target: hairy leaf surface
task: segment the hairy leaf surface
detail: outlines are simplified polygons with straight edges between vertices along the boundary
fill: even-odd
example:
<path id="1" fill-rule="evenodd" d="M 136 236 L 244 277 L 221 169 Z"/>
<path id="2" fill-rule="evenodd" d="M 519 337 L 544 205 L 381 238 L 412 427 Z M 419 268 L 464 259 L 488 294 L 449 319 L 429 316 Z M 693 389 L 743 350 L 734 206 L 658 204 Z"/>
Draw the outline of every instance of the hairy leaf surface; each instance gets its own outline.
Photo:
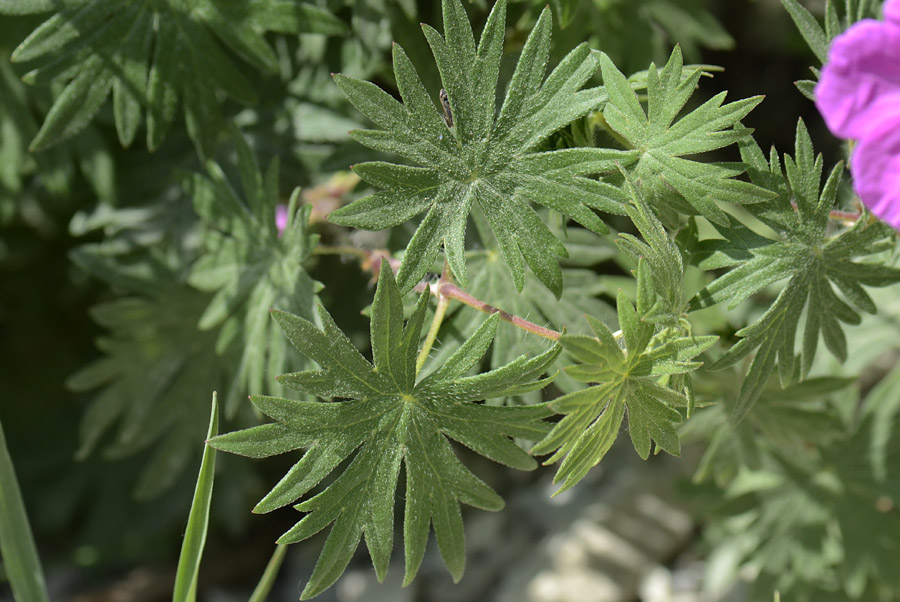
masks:
<path id="1" fill-rule="evenodd" d="M 304 456 L 257 506 L 256 512 L 267 512 L 303 498 L 296 508 L 307 514 L 278 541 L 285 543 L 303 541 L 331 524 L 331 530 L 302 598 L 312 597 L 327 588 L 344 572 L 363 534 L 379 579 L 384 579 L 393 546 L 393 521 L 397 482 L 403 464 L 406 476 L 404 523 L 406 583 L 415 576 L 424 555 L 430 524 L 434 528 L 440 552 L 455 581 L 461 577 L 466 562 L 460 503 L 495 511 L 503 507 L 503 500 L 459 461 L 450 444 L 451 439 L 496 462 L 523 470 L 533 469 L 537 463 L 510 438 L 540 439 L 550 428 L 542 419 L 552 414 L 545 404 L 514 408 L 488 406 L 477 402 L 494 397 L 522 393 L 543 387 L 552 379 L 539 379 L 560 352 L 558 345 L 533 359 L 522 356 L 500 368 L 473 376 L 464 375 L 479 361 L 492 341 L 499 317 L 493 315 L 441 367 L 423 379 L 417 379 L 415 364 L 428 298 L 424 293 L 404 327 L 401 293 L 384 261 L 372 310 L 371 335 L 374 366 L 357 351 L 324 309 L 320 309 L 321 330 L 309 321 L 281 311 L 272 314 L 292 343 L 322 369 L 287 374 L 279 378 L 286 387 L 334 401 L 301 401 L 259 396 L 251 397 L 255 406 L 276 422 L 216 437 L 210 443 L 223 450 L 259 458 L 305 448 Z M 350 461 L 330 483 L 313 496 L 306 495 L 345 461 Z"/>
<path id="2" fill-rule="evenodd" d="M 645 111 L 629 82 L 606 55 L 601 55 L 601 69 L 609 101 L 602 112 L 610 128 L 629 148 L 638 150 L 638 159 L 628 172 L 639 181 L 648 200 L 659 211 L 671 212 L 669 205 L 684 213 L 702 215 L 714 223 L 728 224 L 727 214 L 716 204 L 720 201 L 742 204 L 759 202 L 772 197 L 770 192 L 751 183 L 734 178 L 745 171 L 742 165 L 700 162 L 685 157 L 719 149 L 737 142 L 749 136 L 749 131 L 732 127 L 762 101 L 762 97 L 755 97 L 724 104 L 725 92 L 720 93 L 688 113 L 681 115 L 702 74 L 702 70 L 697 66 L 685 74 L 680 48 L 676 47 L 664 68 L 660 71 L 652 64 L 647 75 L 647 107 Z"/>
<path id="3" fill-rule="evenodd" d="M 563 280 L 555 255 L 565 256 L 565 248 L 529 204 L 533 202 L 550 208 L 601 234 L 608 230 L 594 210 L 622 214 L 625 198 L 617 187 L 586 176 L 615 170 L 615 163 L 632 163 L 637 152 L 587 148 L 540 151 L 537 146 L 555 131 L 600 105 L 605 98 L 600 88 L 580 89 L 596 71 L 600 58 L 583 43 L 568 54 L 545 80 L 544 75 L 549 57 L 551 23 L 550 10 L 546 7 L 525 44 L 498 115 L 495 110 L 499 70 L 503 46 L 506 0 L 497 1 L 485 25 L 477 48 L 465 10 L 459 0 L 443 0 L 444 37 L 427 25 L 423 27 L 440 72 L 452 116 L 452 127 L 420 80 L 408 56 L 398 44 L 393 48 L 394 70 L 402 103 L 371 83 L 338 74 L 334 80 L 351 102 L 382 129 L 352 131 L 354 138 L 373 149 L 400 155 L 417 166 L 372 161 L 354 166 L 355 173 L 380 190 L 330 214 L 329 220 L 342 225 L 377 230 L 396 226 L 422 213 L 426 213 L 408 246 L 397 279 L 402 290 L 409 290 L 430 269 L 442 247 L 454 276 L 464 287 L 468 281 L 464 250 L 468 215 L 476 207 L 485 214 L 519 292 L 524 287 L 524 263 L 559 298 Z"/>
<path id="4" fill-rule="evenodd" d="M 628 211 L 644 237 L 645 243 L 630 235 L 622 238 L 630 252 L 647 254 L 647 261 L 641 256 L 637 272 L 637 308 L 632 304 L 621 289 L 616 299 L 620 331 L 614 334 L 606 324 L 589 315 L 585 316 L 595 336 L 563 334 L 560 339 L 563 349 L 578 363 L 565 369 L 568 375 L 583 383 L 593 383 L 590 387 L 567 394 L 551 402 L 551 408 L 566 415 L 532 451 L 536 454 L 553 454 L 544 464 L 563 460 L 553 482 L 563 482 L 557 494 L 575 485 L 604 457 L 616 439 L 627 411 L 631 440 L 639 455 L 645 459 L 650 455 L 651 444 L 674 455 L 680 454 L 680 441 L 674 426 L 683 419 L 676 407 L 685 407 L 689 415 L 694 403 L 689 374 L 702 364 L 692 360 L 715 343 L 716 336 L 691 336 L 687 322 L 679 318 L 685 306 L 678 293 L 672 293 L 672 284 L 679 291 L 683 289 L 683 282 L 669 282 L 660 279 L 678 279 L 683 271 L 679 251 L 627 177 L 626 185 L 634 200 Z M 661 264 L 673 270 L 657 276 L 650 274 Z"/>

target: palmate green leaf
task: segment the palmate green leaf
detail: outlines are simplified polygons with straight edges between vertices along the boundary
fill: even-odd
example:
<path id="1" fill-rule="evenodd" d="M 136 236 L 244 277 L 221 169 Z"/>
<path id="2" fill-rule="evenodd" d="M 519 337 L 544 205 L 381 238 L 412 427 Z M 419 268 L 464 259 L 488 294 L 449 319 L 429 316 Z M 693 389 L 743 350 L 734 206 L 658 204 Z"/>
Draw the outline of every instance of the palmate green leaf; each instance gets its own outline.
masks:
<path id="1" fill-rule="evenodd" d="M 751 183 L 734 179 L 746 169 L 739 164 L 722 164 L 694 161 L 685 157 L 723 148 L 749 136 L 749 131 L 733 127 L 761 101 L 761 96 L 724 104 L 725 92 L 718 94 L 692 111 L 679 117 L 694 91 L 701 76 L 701 68 L 696 68 L 685 77 L 680 49 L 676 47 L 665 67 L 660 71 L 652 64 L 647 76 L 647 107 L 646 112 L 629 82 L 606 55 L 600 55 L 604 84 L 610 99 L 602 113 L 612 131 L 630 148 L 639 150 L 637 161 L 627 170 L 639 183 L 649 202 L 659 211 L 670 211 L 670 205 L 682 212 L 700 214 L 716 224 L 728 225 L 727 214 L 715 203 L 720 200 L 741 204 L 756 203 L 772 197 L 772 193 Z"/>
<path id="2" fill-rule="evenodd" d="M 645 240 L 626 234 L 621 235 L 620 245 L 637 263 L 636 308 L 621 289 L 617 296 L 617 309 L 620 331 L 614 334 L 606 324 L 589 315 L 585 316 L 595 336 L 564 334 L 559 338 L 563 348 L 578 363 L 565 369 L 566 373 L 576 380 L 593 386 L 566 394 L 551 402 L 551 408 L 566 416 L 531 451 L 536 454 L 553 454 L 545 464 L 563 459 L 553 482 L 563 482 L 557 494 L 575 485 L 604 457 L 616 439 L 627 411 L 631 441 L 643 460 L 649 456 L 652 444 L 674 455 L 680 454 L 680 440 L 674 426 L 683 419 L 676 407 L 684 407 L 690 417 L 695 403 L 689 374 L 703 364 L 694 360 L 718 339 L 714 336 L 691 336 L 689 325 L 683 317 L 685 308 L 682 258 L 679 250 L 626 174 L 624 187 L 633 199 L 626 209 Z"/>
<path id="3" fill-rule="evenodd" d="M 59 2 L 31 2 L 27 12 L 56 11 L 15 50 L 12 61 L 26 63 L 32 69 L 23 77 L 27 83 L 37 84 L 64 81 L 66 86 L 55 102 L 31 145 L 33 150 L 45 149 L 70 137 L 86 126 L 112 94 L 116 128 L 122 146 L 130 146 L 146 113 L 148 149 L 158 149 L 175 119 L 178 100 L 182 101 L 188 132 L 202 155 L 209 156 L 223 123 L 220 96 L 225 95 L 245 104 L 255 103 L 255 91 L 225 50 L 229 49 L 262 71 L 277 72 L 275 53 L 265 39 L 265 32 L 297 33 L 301 32 L 340 33 L 345 26 L 325 9 L 292 0 L 252 0 L 245 2 L 210 0 L 189 3 L 182 0 L 125 0 L 117 2 L 102 0 L 63 0 Z M 0 12 L 17 10 L 0 4 Z"/>
<path id="4" fill-rule="evenodd" d="M 608 231 L 594 210 L 623 214 L 622 203 L 627 200 L 616 186 L 583 176 L 614 171 L 616 162 L 626 165 L 635 160 L 636 152 L 589 148 L 537 152 L 537 146 L 555 131 L 598 106 L 605 98 L 600 88 L 580 90 L 597 69 L 599 58 L 585 43 L 571 51 L 545 80 L 544 76 L 550 49 L 551 12 L 546 8 L 525 43 L 499 114 L 495 114 L 499 67 L 502 54 L 506 0 L 497 1 L 485 25 L 478 47 L 460 0 L 443 0 L 444 37 L 428 26 L 423 27 L 438 67 L 449 104 L 452 127 L 422 84 L 408 56 L 398 44 L 393 47 L 394 72 L 403 104 L 371 83 L 338 74 L 334 80 L 357 109 L 383 129 L 352 131 L 353 138 L 372 149 L 398 154 L 417 166 L 370 161 L 353 167 L 360 177 L 381 190 L 332 213 L 328 218 L 337 224 L 375 230 L 393 227 L 427 211 L 408 246 L 397 277 L 401 290 L 409 290 L 432 266 L 442 247 L 454 276 L 464 287 L 468 281 L 464 249 L 468 215 L 476 208 L 484 213 L 519 292 L 524 287 L 524 263 L 559 298 L 563 281 L 555 255 L 565 256 L 565 249 L 529 204 L 533 202 L 549 207 L 599 234 Z"/>
<path id="5" fill-rule="evenodd" d="M 860 312 L 875 313 L 877 308 L 863 286 L 884 286 L 900 281 L 900 270 L 879 264 L 857 262 L 853 260 L 893 247 L 893 232 L 885 224 L 861 218 L 850 228 L 836 230 L 829 225 L 829 215 L 834 206 L 843 166 L 837 164 L 821 189 L 822 157 L 815 155 L 806 129 L 801 120 L 797 129 L 795 157 L 785 155 L 784 173 L 776 153 L 768 163 L 757 146 L 749 140 L 742 145 L 742 155 L 753 180 L 780 195 L 771 201 L 749 208 L 755 215 L 778 231 L 780 238 L 770 239 L 751 233 L 732 218 L 726 227 L 716 226 L 725 240 L 701 241 L 700 248 L 709 241 L 708 249 L 719 267 L 729 264 L 724 258 L 731 256 L 736 267 L 701 290 L 691 301 L 691 309 L 700 309 L 725 301 L 733 308 L 750 296 L 779 281 L 789 281 L 766 311 L 758 320 L 736 332 L 742 338 L 711 366 L 715 369 L 730 366 L 756 349 L 732 414 L 732 422 L 738 422 L 750 411 L 777 364 L 782 384 L 786 385 L 794 378 L 795 342 L 802 314 L 806 314 L 802 338 L 800 379 L 808 374 L 817 350 L 820 336 L 831 353 L 841 361 L 847 358 L 846 340 L 841 324 L 859 324 Z"/>
<path id="6" fill-rule="evenodd" d="M 683 442 L 703 442 L 708 446 L 692 478 L 696 483 L 712 479 L 720 488 L 726 488 L 739 474 L 742 469 L 758 470 L 768 463 L 772 454 L 788 457 L 797 457 L 809 452 L 810 445 L 826 446 L 843 437 L 846 429 L 835 406 L 829 399 L 857 382 L 855 378 L 834 376 L 809 378 L 782 389 L 775 378 L 770 378 L 754 408 L 740 424 L 731 425 L 729 419 L 729 406 L 718 402 L 722 399 L 737 399 L 741 381 L 732 369 L 708 374 L 709 378 L 699 380 L 695 392 L 700 404 L 713 404 L 698 411 L 678 430 Z"/>
<path id="7" fill-rule="evenodd" d="M 198 319 L 209 302 L 209 296 L 188 286 L 183 280 L 184 266 L 167 264 L 154 252 L 141 262 L 131 265 L 105 251 L 101 245 L 85 245 L 73 252 L 72 259 L 81 267 L 129 295 L 91 307 L 91 315 L 98 324 L 108 330 L 96 343 L 104 355 L 70 377 L 66 385 L 75 392 L 101 389 L 84 414 L 80 427 L 80 448 L 77 455 L 83 459 L 102 443 L 106 457 L 113 459 L 129 456 L 151 446 L 155 448 L 141 474 L 135 492 L 136 498 L 147 499 L 158 496 L 177 480 L 197 452 L 197 442 L 202 440 L 209 405 L 196 391 L 220 389 L 227 381 L 227 367 L 235 359 L 217 357 L 214 351 L 216 333 L 197 330 Z M 111 441 L 103 442 L 103 436 L 112 429 L 116 431 Z"/>
<path id="8" fill-rule="evenodd" d="M 404 327 L 401 293 L 384 261 L 372 310 L 371 335 L 374 366 L 361 356 L 323 308 L 319 311 L 322 330 L 309 321 L 281 311 L 272 314 L 292 343 L 322 369 L 286 374 L 279 379 L 287 387 L 324 398 L 342 398 L 346 401 L 301 401 L 259 396 L 252 397 L 253 404 L 276 422 L 219 436 L 210 441 L 216 448 L 253 457 L 264 457 L 306 448 L 304 456 L 254 509 L 264 513 L 301 499 L 343 462 L 350 461 L 331 483 L 295 507 L 307 515 L 279 539 L 280 544 L 304 540 L 332 524 L 331 530 L 302 598 L 314 597 L 341 576 L 364 535 L 379 580 L 384 579 L 393 546 L 393 521 L 397 483 L 402 462 L 406 476 L 404 524 L 406 584 L 417 574 L 432 524 L 441 554 L 455 581 L 461 577 L 466 562 L 460 503 L 494 511 L 503 507 L 503 499 L 459 462 L 449 442 L 455 441 L 496 462 L 528 471 L 537 463 L 510 438 L 537 440 L 550 429 L 543 419 L 551 414 L 545 404 L 514 408 L 486 406 L 478 402 L 488 398 L 528 392 L 545 386 L 551 379 L 538 379 L 561 352 L 558 346 L 532 359 L 522 356 L 500 368 L 473 376 L 463 376 L 479 361 L 491 343 L 499 318 L 492 315 L 441 367 L 419 381 L 414 367 L 429 294 L 423 294 Z"/>
<path id="9" fill-rule="evenodd" d="M 726 527 L 723 533 L 732 551 L 738 553 L 737 561 L 754 566 L 765 580 L 776 585 L 793 599 L 815 601 L 822 599 L 841 600 L 895 599 L 900 591 L 900 578 L 895 569 L 900 559 L 900 515 L 896 511 L 895 501 L 900 495 L 900 441 L 895 423 L 887 425 L 880 455 L 874 453 L 873 438 L 885 425 L 878 423 L 884 418 L 869 404 L 873 395 L 881 396 L 884 391 L 872 392 L 863 403 L 853 394 L 848 401 L 861 410 L 853 424 L 829 428 L 825 442 L 817 436 L 812 425 L 801 426 L 801 416 L 795 416 L 780 427 L 784 431 L 793 426 L 803 428 L 811 439 L 804 445 L 781 449 L 769 446 L 779 453 L 768 454 L 760 468 L 742 470 L 723 492 L 715 491 L 716 522 Z M 829 597 L 800 595 L 811 584 L 828 585 L 833 594 Z M 892 375 L 881 381 L 888 386 L 897 379 Z M 894 387 L 889 403 L 896 405 L 897 391 Z M 782 402 L 799 408 L 784 396 Z M 735 519 L 722 521 L 722 513 Z M 813 398 L 805 401 L 823 407 Z"/>
<path id="10" fill-rule="evenodd" d="M 215 294 L 199 321 L 200 330 L 220 329 L 216 351 L 223 355 L 235 348 L 240 348 L 240 360 L 225 402 L 226 416 L 233 416 L 240 401 L 248 391 L 265 391 L 280 394 L 282 388 L 271 378 L 304 360 L 292 350 L 269 318 L 269 309 L 277 306 L 313 320 L 317 292 L 322 286 L 310 277 L 304 266 L 318 240 L 309 230 L 309 205 L 298 208 L 299 190 L 295 190 L 288 205 L 289 221 L 283 233 L 279 233 L 276 224 L 276 208 L 279 204 L 278 187 L 278 162 L 274 161 L 263 175 L 248 145 L 239 134 L 234 136 L 237 147 L 240 192 L 234 188 L 220 167 L 211 161 L 207 165 L 207 175 L 194 175 L 190 183 L 194 206 L 206 228 L 203 234 L 203 253 L 192 267 L 188 280 L 192 286 Z"/>
<path id="11" fill-rule="evenodd" d="M 567 394 L 551 402 L 551 408 L 566 416 L 531 451 L 535 454 L 553 454 L 544 464 L 563 460 L 554 479 L 554 483 L 562 482 L 559 493 L 577 484 L 593 466 L 600 462 L 615 441 L 627 410 L 631 440 L 638 454 L 645 459 L 650 455 L 652 441 L 658 448 L 675 455 L 680 454 L 680 442 L 674 426 L 683 419 L 676 407 L 688 407 L 689 401 L 683 386 L 674 389 L 667 386 L 667 379 L 694 370 L 702 364 L 691 360 L 711 346 L 716 340 L 715 336 L 686 337 L 664 331 L 654 336 L 654 326 L 639 315 L 621 291 L 617 299 L 621 333 L 615 334 L 599 320 L 586 316 L 595 336 L 563 335 L 560 342 L 567 354 L 579 363 L 566 369 L 567 374 L 582 382 L 595 384 L 585 389 Z"/>

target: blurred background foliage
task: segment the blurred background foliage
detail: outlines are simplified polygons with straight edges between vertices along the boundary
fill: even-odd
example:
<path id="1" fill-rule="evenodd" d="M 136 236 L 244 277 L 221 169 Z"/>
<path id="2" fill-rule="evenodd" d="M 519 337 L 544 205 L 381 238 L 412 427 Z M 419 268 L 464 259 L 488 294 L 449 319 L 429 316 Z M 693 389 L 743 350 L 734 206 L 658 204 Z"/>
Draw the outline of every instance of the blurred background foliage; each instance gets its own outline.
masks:
<path id="1" fill-rule="evenodd" d="M 320 0 L 292 26 L 244 15 L 255 36 L 217 30 L 208 39 L 242 78 L 244 89 L 225 89 L 204 80 L 202 99 L 183 86 L 181 106 L 150 145 L 131 143 L 136 126 L 120 90 L 90 113 L 76 106 L 78 125 L 38 134 L 67 91 L 65 58 L 77 66 L 85 49 L 71 40 L 42 57 L 10 63 L 12 52 L 48 16 L 18 9 L 15 1 L 0 6 L 0 106 L 0 382 L 4 386 L 0 414 L 48 572 L 78 569 L 64 579 L 74 591 L 137 565 L 170 566 L 178 549 L 213 389 L 224 396 L 228 431 L 257 422 L 246 393 L 278 392 L 274 375 L 304 369 L 304 360 L 289 349 L 264 310 L 273 306 L 311 317 L 314 302 L 321 301 L 362 350 L 367 344 L 367 320 L 360 315 L 371 299 L 371 274 L 352 261 L 312 253 L 316 242 L 367 249 L 402 248 L 412 231 L 407 224 L 387 233 L 352 233 L 324 222 L 324 214 L 364 193 L 347 166 L 374 157 L 346 134 L 364 123 L 330 79 L 338 71 L 394 89 L 390 58 L 392 41 L 403 45 L 430 91 L 439 88 L 438 74 L 417 23 L 440 23 L 439 3 L 413 0 Z M 703 409 L 685 425 L 684 440 L 698 443 L 694 479 L 680 481 L 686 502 L 708 528 L 691 545 L 720 569 L 707 589 L 722 594 L 751 567 L 758 577 L 749 598 L 770 600 L 773 588 L 792 591 L 791 600 L 837 600 L 848 591 L 865 600 L 889 599 L 900 590 L 900 514 L 895 507 L 899 442 L 894 427 L 900 370 L 890 368 L 899 353 L 900 306 L 890 289 L 872 292 L 880 311 L 848 331 L 849 361 L 839 368 L 828 356 L 817 359 L 821 369 L 839 376 L 809 380 L 786 391 L 773 384 L 738 429 L 728 426 L 725 407 Z M 551 0 L 554 20 L 552 63 L 582 40 L 608 53 L 625 74 L 663 63 L 676 42 L 689 62 L 725 67 L 701 86 L 701 96 L 728 89 L 730 100 L 764 93 L 766 99 L 746 120 L 761 148 L 791 149 L 796 118 L 803 116 L 828 166 L 844 153 L 792 82 L 807 77 L 814 59 L 778 1 L 652 0 Z M 618 287 L 634 286 L 616 249 L 572 234 L 566 245 L 583 247 L 564 268 L 567 287 L 559 307 L 540 286 L 512 299 L 508 272 L 495 262 L 471 263 L 471 293 L 533 320 L 583 328 L 582 313 L 603 317 Z M 260 464 L 222 456 L 209 549 L 220 579 L 258 576 L 270 542 L 293 521 L 293 515 L 250 516 L 248 511 L 291 459 Z M 510 2 L 502 77 L 507 77 L 545 0 Z M 730 313 L 715 307 L 696 315 L 703 331 L 732 332 L 774 297 L 761 294 L 755 306 Z M 696 377 L 698 402 L 714 402 L 740 380 L 728 370 Z M 532 344 L 520 331 L 506 328 L 490 362 L 499 366 Z M 268 218 L 299 187 L 293 201 L 305 209 L 282 236 Z M 448 337 L 464 339 L 475 326 L 467 309 L 457 309 L 445 326 Z M 488 1 L 466 2 L 476 32 L 487 18 Z M 21 80 L 36 69 L 35 86 Z M 491 475 L 502 493 L 505 476 Z M 37 136 L 42 151 L 28 150 Z"/>

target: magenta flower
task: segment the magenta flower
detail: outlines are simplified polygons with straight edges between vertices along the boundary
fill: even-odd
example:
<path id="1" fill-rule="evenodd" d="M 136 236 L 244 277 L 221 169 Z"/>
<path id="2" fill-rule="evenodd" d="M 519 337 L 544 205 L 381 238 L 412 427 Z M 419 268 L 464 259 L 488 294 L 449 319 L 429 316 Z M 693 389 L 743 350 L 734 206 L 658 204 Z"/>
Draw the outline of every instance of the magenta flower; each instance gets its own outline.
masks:
<path id="1" fill-rule="evenodd" d="M 278 232 L 279 239 L 282 236 L 284 231 L 287 226 L 288 220 L 288 206 L 281 204 L 276 207 L 276 214 L 275 221 Z"/>
<path id="2" fill-rule="evenodd" d="M 873 105 L 872 112 L 879 118 L 868 126 L 866 136 L 861 139 L 853 155 L 851 167 L 854 178 L 856 192 L 871 211 L 896 229 L 900 230 L 900 92 L 885 96 Z"/>
<path id="3" fill-rule="evenodd" d="M 859 140 L 850 163 L 855 189 L 864 204 L 876 215 L 900 231 L 900 0 L 888 0 L 884 7 L 885 21 L 862 20 L 834 39 L 816 91 L 816 104 L 830 130 L 839 137 Z"/>

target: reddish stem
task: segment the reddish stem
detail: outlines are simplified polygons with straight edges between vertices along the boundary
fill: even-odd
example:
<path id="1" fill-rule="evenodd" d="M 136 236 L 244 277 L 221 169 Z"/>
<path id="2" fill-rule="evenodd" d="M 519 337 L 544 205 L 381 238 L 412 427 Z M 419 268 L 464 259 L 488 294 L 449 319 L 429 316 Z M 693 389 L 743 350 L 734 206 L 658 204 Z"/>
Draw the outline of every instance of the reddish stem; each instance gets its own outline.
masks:
<path id="1" fill-rule="evenodd" d="M 830 219 L 837 221 L 846 221 L 855 222 L 860 218 L 861 214 L 860 212 L 845 211 L 837 210 L 832 210 L 829 214 Z M 797 212 L 798 208 L 796 201 L 791 201 L 791 207 Z"/>
<path id="2" fill-rule="evenodd" d="M 444 273 L 436 283 L 430 284 L 424 281 L 414 287 L 415 291 L 422 292 L 428 289 L 433 296 L 452 298 L 473 308 L 488 314 L 498 313 L 501 319 L 523 330 L 554 341 L 558 341 L 561 333 L 538 325 L 484 302 L 461 289 L 450 281 L 450 275 L 445 267 Z M 401 262 L 395 258 L 386 250 L 373 250 L 355 249 L 343 247 L 317 247 L 316 254 L 349 254 L 362 259 L 361 268 L 374 274 L 376 278 L 380 271 L 381 261 L 386 260 L 396 275 Z"/>
<path id="3" fill-rule="evenodd" d="M 498 313 L 501 319 L 517 327 L 537 335 L 551 340 L 558 341 L 561 333 L 538 325 L 500 309 L 478 299 L 451 283 L 442 283 L 438 288 L 440 295 L 457 300 L 484 313 L 493 314 Z"/>

